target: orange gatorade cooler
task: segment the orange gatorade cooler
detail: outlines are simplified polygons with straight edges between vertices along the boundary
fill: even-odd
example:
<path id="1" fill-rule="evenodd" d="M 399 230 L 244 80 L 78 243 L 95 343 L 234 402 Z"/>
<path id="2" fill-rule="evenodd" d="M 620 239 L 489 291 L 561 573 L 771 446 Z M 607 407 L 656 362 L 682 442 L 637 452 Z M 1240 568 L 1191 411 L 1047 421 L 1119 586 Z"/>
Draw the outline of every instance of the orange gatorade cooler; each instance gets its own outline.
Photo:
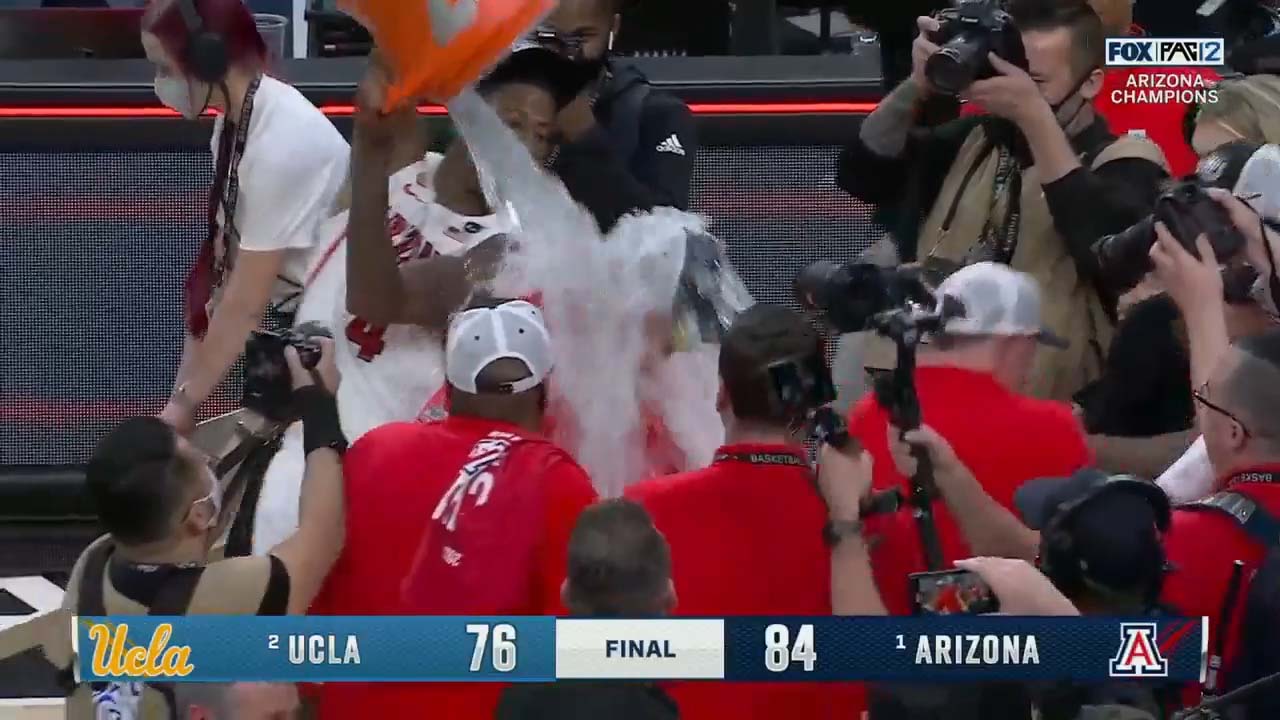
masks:
<path id="1" fill-rule="evenodd" d="M 388 93 L 386 110 L 423 98 L 442 102 L 452 98 L 505 56 L 515 41 L 528 32 L 556 7 L 556 0 L 339 0 L 339 8 L 359 21 L 371 34 L 375 43 L 395 73 L 396 82 Z"/>

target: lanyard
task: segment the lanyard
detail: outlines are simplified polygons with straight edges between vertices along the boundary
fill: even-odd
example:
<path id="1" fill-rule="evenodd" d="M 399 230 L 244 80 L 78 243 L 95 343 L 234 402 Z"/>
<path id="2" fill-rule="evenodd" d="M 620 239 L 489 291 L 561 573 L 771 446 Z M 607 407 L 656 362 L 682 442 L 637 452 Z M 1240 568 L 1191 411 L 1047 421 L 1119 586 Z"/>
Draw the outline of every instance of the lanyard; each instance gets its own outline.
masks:
<path id="1" fill-rule="evenodd" d="M 239 194 L 239 181 L 238 166 L 244 154 L 255 98 L 261 82 L 261 75 L 251 83 L 246 92 L 235 128 L 234 142 L 227 144 L 225 136 L 219 144 L 219 161 L 208 207 L 208 227 L 207 242 L 216 243 L 219 229 L 218 210 L 222 209 L 226 232 L 221 233 L 223 245 L 221 254 L 215 253 L 213 284 L 215 288 L 221 286 L 230 263 L 232 254 L 239 241 L 239 234 L 234 222 Z M 224 118 L 224 122 L 229 122 L 229 118 Z"/>
<path id="2" fill-rule="evenodd" d="M 1237 485 L 1265 485 L 1280 484 L 1280 479 L 1274 471 L 1245 471 L 1237 474 L 1231 477 L 1227 484 L 1228 488 Z"/>
<path id="3" fill-rule="evenodd" d="M 799 467 L 808 470 L 812 470 L 810 463 L 798 455 L 783 451 L 785 452 L 717 452 L 713 459 L 714 463 L 727 462 L 740 462 L 760 466 L 782 466 Z"/>

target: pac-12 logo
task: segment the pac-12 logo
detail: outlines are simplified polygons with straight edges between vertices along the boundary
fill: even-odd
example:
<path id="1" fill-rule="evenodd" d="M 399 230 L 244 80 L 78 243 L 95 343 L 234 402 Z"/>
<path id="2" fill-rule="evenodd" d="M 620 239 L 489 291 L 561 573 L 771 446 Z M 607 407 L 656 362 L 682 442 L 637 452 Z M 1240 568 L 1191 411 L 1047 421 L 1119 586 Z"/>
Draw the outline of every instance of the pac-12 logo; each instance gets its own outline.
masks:
<path id="1" fill-rule="evenodd" d="M 1106 42 L 1106 65 L 1111 66 L 1219 66 L 1225 64 L 1225 41 L 1221 38 L 1157 39 L 1151 38 L 1108 38 Z"/>
<path id="2" fill-rule="evenodd" d="M 1109 673 L 1111 677 L 1137 678 L 1168 677 L 1168 660 L 1162 656 L 1157 640 L 1157 625 L 1153 623 L 1121 623 L 1121 644 L 1116 656 L 1110 662 Z"/>

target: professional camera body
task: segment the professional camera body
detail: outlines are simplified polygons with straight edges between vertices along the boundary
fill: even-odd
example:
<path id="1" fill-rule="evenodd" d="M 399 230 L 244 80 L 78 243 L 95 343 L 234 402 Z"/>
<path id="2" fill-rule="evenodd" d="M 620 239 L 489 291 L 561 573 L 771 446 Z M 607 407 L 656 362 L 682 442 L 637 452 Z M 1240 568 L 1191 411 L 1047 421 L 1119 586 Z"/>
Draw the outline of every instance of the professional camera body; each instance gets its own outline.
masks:
<path id="1" fill-rule="evenodd" d="M 1155 223 L 1160 222 L 1166 225 L 1173 236 L 1195 257 L 1199 257 L 1195 240 L 1202 234 L 1207 237 L 1217 259 L 1223 262 L 1229 261 L 1244 248 L 1246 241 L 1224 207 L 1208 195 L 1204 187 L 1198 181 L 1188 180 L 1174 185 L 1158 198 L 1153 214 L 1120 233 L 1102 238 L 1095 246 L 1095 254 L 1112 286 L 1130 288 L 1151 270 L 1149 251 L 1156 240 Z"/>
<path id="2" fill-rule="evenodd" d="M 939 330 L 947 320 L 963 316 L 964 310 L 954 299 L 944 298 L 941 308 L 925 280 L 925 272 L 919 268 L 901 269 L 885 268 L 867 263 L 838 264 L 819 261 L 803 269 L 796 278 L 795 289 L 801 306 L 822 312 L 831 326 L 840 334 L 872 330 L 894 342 L 898 349 L 898 362 L 891 381 L 876 383 L 877 395 L 896 426 L 906 430 L 915 429 L 921 420 L 913 380 L 916 348 L 924 335 Z"/>
<path id="3" fill-rule="evenodd" d="M 841 333 L 851 333 L 877 328 L 877 318 L 887 312 L 917 305 L 931 310 L 935 304 L 934 297 L 925 281 L 923 270 L 886 268 L 870 263 L 854 263 L 842 264 L 820 261 L 803 268 L 795 279 L 795 289 L 801 305 L 808 309 L 820 311 L 835 330 Z"/>
<path id="4" fill-rule="evenodd" d="M 957 6 L 940 11 L 934 17 L 942 26 L 928 38 L 941 48 L 926 61 L 925 74 L 931 85 L 940 92 L 952 95 L 960 93 L 975 81 L 990 78 L 998 74 L 987 56 L 992 52 L 1016 66 L 1027 69 L 1028 63 L 1020 32 L 1000 0 L 961 0 Z"/>
<path id="5" fill-rule="evenodd" d="M 304 368 L 313 369 L 320 360 L 321 348 L 316 339 L 320 337 L 333 338 L 328 329 L 316 323 L 306 323 L 297 327 L 281 332 L 254 331 L 246 343 L 245 356 L 245 377 L 243 388 L 242 405 L 273 421 L 288 422 L 294 421 L 292 403 L 292 380 L 284 354 L 287 347 L 294 347 Z"/>

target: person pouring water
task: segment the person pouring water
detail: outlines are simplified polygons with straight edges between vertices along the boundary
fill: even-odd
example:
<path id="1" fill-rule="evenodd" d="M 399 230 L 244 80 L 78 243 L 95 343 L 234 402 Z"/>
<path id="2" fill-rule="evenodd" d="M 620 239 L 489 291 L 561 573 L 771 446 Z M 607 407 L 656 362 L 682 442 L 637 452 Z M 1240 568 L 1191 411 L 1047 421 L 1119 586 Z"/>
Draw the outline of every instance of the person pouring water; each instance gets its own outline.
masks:
<path id="1" fill-rule="evenodd" d="M 142 43 L 156 71 L 155 92 L 162 103 L 191 121 L 211 110 L 217 112 L 211 144 L 216 169 L 208 198 L 205 238 L 185 284 L 185 340 L 173 390 L 159 417 L 184 434 L 193 428 L 196 412 L 219 385 L 242 352 L 247 338 L 268 312 L 287 325 L 298 302 L 306 272 L 314 259 L 317 226 L 330 215 L 346 178 L 350 147 L 329 120 L 295 88 L 265 74 L 269 54 L 249 9 L 239 0 L 156 0 L 142 18 Z"/>

